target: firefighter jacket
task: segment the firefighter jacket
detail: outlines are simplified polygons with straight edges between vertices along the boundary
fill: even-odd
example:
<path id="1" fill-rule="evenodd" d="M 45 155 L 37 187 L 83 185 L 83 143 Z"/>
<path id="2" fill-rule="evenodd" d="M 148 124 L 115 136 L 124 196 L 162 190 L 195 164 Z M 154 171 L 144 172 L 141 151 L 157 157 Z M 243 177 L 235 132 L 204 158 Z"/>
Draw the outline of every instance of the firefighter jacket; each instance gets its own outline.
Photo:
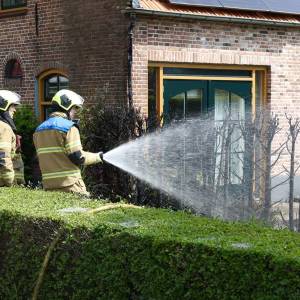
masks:
<path id="1" fill-rule="evenodd" d="M 39 161 L 42 177 L 43 187 L 48 190 L 64 188 L 65 187 L 71 186 L 81 179 L 81 174 L 80 167 L 83 165 L 88 165 L 101 162 L 101 159 L 98 153 L 83 152 L 79 131 L 75 123 L 67 119 L 67 114 L 60 112 L 56 112 L 51 114 L 49 119 L 44 122 L 37 128 L 33 138 Z"/>
<path id="2" fill-rule="evenodd" d="M 13 130 L 10 125 L 0 119 L 0 186 L 11 186 L 14 180 L 13 158 L 15 154 L 16 146 L 16 136 Z"/>

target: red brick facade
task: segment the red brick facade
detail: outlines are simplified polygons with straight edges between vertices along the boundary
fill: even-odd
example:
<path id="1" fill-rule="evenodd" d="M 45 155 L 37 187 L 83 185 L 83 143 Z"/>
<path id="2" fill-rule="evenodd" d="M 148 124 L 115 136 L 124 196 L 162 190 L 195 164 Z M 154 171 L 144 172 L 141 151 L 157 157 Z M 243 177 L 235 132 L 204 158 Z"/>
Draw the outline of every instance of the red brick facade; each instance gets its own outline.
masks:
<path id="1" fill-rule="evenodd" d="M 128 18 L 123 12 L 127 4 L 127 0 L 88 0 L 83 1 L 43 0 L 33 1 L 29 0 L 27 5 L 28 11 L 20 15 L 5 16 L 0 14 L 0 88 L 9 88 L 18 92 L 22 95 L 24 102 L 33 104 L 35 97 L 35 81 L 41 73 L 53 68 L 62 70 L 66 73 L 70 81 L 70 87 L 84 96 L 91 103 L 100 98 L 105 98 L 109 105 L 116 105 L 126 99 L 127 79 Z M 22 80 L 5 80 L 4 75 L 5 65 L 11 57 L 20 60 L 24 75 Z"/>
<path id="2" fill-rule="evenodd" d="M 0 88 L 13 88 L 22 95 L 25 102 L 33 103 L 35 96 L 34 86 L 36 80 L 41 73 L 51 68 L 60 69 L 66 72 L 70 81 L 70 87 L 80 93 L 92 103 L 104 97 L 109 105 L 117 105 L 127 98 L 128 39 L 129 17 L 124 11 L 128 4 L 128 0 L 93 0 L 72 2 L 59 0 L 48 1 L 44 0 L 34 1 L 29 0 L 27 13 L 14 16 L 0 17 Z M 149 17 L 137 14 L 133 34 L 133 102 L 147 112 L 148 101 L 148 62 L 160 62 L 265 66 L 269 69 L 268 99 L 274 111 L 282 115 L 284 111 L 297 112 L 300 108 L 298 99 L 300 72 L 300 33 L 298 28 L 266 25 L 253 25 L 234 23 L 217 22 L 155 16 Z M 21 63 L 24 74 L 22 81 L 8 80 L 4 78 L 5 65 L 10 58 L 17 58 Z"/>

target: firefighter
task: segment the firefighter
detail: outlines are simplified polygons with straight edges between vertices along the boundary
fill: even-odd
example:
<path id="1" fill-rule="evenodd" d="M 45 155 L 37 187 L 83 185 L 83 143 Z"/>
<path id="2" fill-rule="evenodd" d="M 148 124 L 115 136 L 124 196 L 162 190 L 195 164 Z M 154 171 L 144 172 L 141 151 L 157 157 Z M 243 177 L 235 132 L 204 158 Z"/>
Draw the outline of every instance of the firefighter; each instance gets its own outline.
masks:
<path id="1" fill-rule="evenodd" d="M 14 115 L 17 107 L 20 103 L 21 97 L 16 93 L 11 91 L 5 90 L 0 90 L 0 187 L 7 186 L 12 186 L 13 183 L 24 184 L 24 167 L 21 154 L 21 146 L 20 142 L 21 138 L 20 136 L 16 134 L 16 127 L 13 120 Z"/>
<path id="2" fill-rule="evenodd" d="M 56 93 L 52 100 L 52 112 L 47 120 L 39 126 L 34 134 L 34 142 L 36 149 L 42 175 L 43 188 L 46 190 L 53 190 L 65 192 L 72 192 L 86 196 L 89 196 L 81 176 L 81 166 L 94 164 L 102 162 L 103 152 L 93 153 L 83 151 L 77 124 L 74 120 L 78 112 L 83 106 L 84 100 L 80 95 L 70 90 L 63 89 Z"/>

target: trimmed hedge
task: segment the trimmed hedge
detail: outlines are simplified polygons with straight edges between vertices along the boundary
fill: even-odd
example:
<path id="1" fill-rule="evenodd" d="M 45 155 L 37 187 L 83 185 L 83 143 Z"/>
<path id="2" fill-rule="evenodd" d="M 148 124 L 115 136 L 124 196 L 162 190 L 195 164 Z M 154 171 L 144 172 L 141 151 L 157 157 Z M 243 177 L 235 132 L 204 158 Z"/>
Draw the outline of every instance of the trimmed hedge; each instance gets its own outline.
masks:
<path id="1" fill-rule="evenodd" d="M 58 211 L 67 207 L 97 208 L 104 204 L 100 201 L 82 200 L 72 195 L 15 188 L 0 188 L 0 299 L 31 299 L 46 254 L 52 241 L 57 237 L 58 241 L 49 258 L 49 263 L 38 293 L 38 299 L 195 299 L 300 299 L 300 235 L 284 230 L 273 230 L 254 223 L 233 223 L 193 216 L 183 212 L 175 212 L 166 210 L 145 208 L 140 209 L 128 208 L 121 208 L 100 212 L 96 214 L 76 213 L 68 214 Z"/>

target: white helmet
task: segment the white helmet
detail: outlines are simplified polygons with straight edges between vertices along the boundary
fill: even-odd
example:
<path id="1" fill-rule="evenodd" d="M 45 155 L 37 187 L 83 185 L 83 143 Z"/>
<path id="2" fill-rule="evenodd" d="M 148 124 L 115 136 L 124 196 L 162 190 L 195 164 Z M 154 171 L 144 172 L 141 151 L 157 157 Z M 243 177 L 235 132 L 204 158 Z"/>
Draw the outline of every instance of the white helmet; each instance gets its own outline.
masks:
<path id="1" fill-rule="evenodd" d="M 52 99 L 52 103 L 55 103 L 60 107 L 67 111 L 73 107 L 74 106 L 82 107 L 84 102 L 84 100 L 81 96 L 71 90 L 63 89 L 56 93 Z"/>
<path id="2" fill-rule="evenodd" d="M 14 92 L 7 90 L 0 90 L 0 111 L 7 111 L 10 105 L 14 104 L 15 105 L 19 105 L 21 100 L 21 96 L 18 94 Z"/>

